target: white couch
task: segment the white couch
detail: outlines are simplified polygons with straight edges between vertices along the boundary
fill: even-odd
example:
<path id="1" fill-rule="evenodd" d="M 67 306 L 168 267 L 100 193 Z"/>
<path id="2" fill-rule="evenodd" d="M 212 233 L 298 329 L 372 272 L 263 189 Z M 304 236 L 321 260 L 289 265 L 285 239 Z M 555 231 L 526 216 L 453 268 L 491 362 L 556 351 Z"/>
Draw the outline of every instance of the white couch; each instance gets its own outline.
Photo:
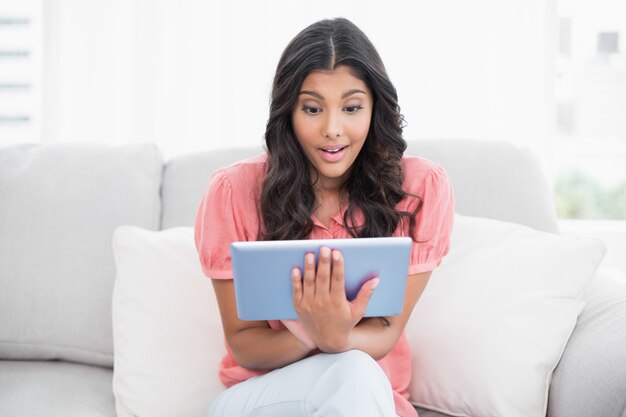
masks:
<path id="1" fill-rule="evenodd" d="M 118 147 L 74 144 L 29 145 L 0 147 L 0 415 L 8 417 L 113 417 L 116 413 L 112 386 L 113 346 L 111 304 L 115 267 L 111 246 L 112 233 L 119 225 L 134 225 L 151 230 L 192 225 L 198 204 L 213 170 L 261 150 L 259 149 L 230 149 L 192 154 L 163 161 L 157 148 L 150 144 Z M 408 153 L 417 154 L 442 164 L 450 175 L 455 191 L 457 212 L 523 224 L 543 231 L 558 233 L 551 195 L 538 163 L 529 152 L 506 143 L 466 140 L 424 140 L 409 143 Z M 626 417 L 626 293 L 616 296 L 617 283 L 604 279 L 595 281 L 586 296 L 587 304 L 570 339 L 550 385 L 548 415 L 552 417 Z M 433 411 L 419 410 L 422 417 L 444 416 Z"/>

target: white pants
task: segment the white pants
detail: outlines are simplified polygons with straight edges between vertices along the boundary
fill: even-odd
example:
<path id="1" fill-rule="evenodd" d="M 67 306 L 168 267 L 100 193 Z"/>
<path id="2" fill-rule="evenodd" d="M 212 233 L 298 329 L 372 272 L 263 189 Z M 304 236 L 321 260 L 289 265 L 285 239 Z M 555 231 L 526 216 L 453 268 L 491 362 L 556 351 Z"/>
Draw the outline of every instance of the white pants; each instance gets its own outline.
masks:
<path id="1" fill-rule="evenodd" d="M 302 360 L 264 375 L 255 377 L 231 387 L 215 399 L 211 405 L 209 417 L 392 417 L 396 417 L 392 388 L 387 377 L 379 366 L 369 355 L 357 350 L 336 354 L 319 354 Z"/>

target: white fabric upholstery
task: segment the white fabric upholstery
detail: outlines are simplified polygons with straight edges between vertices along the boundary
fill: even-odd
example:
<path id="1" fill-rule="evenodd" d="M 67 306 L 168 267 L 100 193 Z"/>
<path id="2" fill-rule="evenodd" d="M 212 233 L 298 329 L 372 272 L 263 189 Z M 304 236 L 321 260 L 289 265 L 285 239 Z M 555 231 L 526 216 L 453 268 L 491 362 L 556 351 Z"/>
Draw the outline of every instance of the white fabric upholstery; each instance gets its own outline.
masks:
<path id="1" fill-rule="evenodd" d="M 456 215 L 448 254 L 435 270 L 406 327 L 407 337 L 413 348 L 413 379 L 410 388 L 412 403 L 458 416 L 509 417 L 545 417 L 550 380 L 584 305 L 582 294 L 593 278 L 606 250 L 603 242 L 593 239 L 577 239 L 539 231 L 525 226 L 483 218 Z"/>
<path id="2" fill-rule="evenodd" d="M 0 149 L 0 313 L 0 359 L 60 359 L 99 365 L 112 365 L 111 296 L 114 277 L 114 266 L 111 244 L 112 233 L 118 225 L 133 224 L 150 229 L 158 229 L 160 218 L 160 190 L 162 166 L 161 156 L 154 145 L 112 147 L 100 145 L 55 144 L 51 145 L 19 145 Z"/>
<path id="3" fill-rule="evenodd" d="M 567 348 L 554 375 L 550 393 L 549 416 L 554 417 L 588 416 L 617 417 L 626 417 L 626 328 L 626 285 L 623 274 L 612 275 L 610 270 L 600 269 L 585 296 L 587 304 L 581 315 Z"/>
<path id="4" fill-rule="evenodd" d="M 53 361 L 0 361 L 0 416 L 8 417 L 115 417 L 114 402 L 111 386 L 112 370 L 107 368 Z"/>
<path id="5" fill-rule="evenodd" d="M 115 231 L 113 243 L 117 272 L 112 304 L 114 333 L 115 371 L 113 386 L 118 410 L 126 410 L 130 415 L 156 417 L 201 417 L 207 414 L 210 400 L 225 389 L 217 377 L 220 361 L 226 352 L 219 311 L 211 282 L 202 272 L 193 240 L 193 230 L 187 226 L 159 231 L 151 231 L 131 226 L 122 226 Z"/>
<path id="6" fill-rule="evenodd" d="M 209 183 L 212 173 L 219 168 L 264 151 L 260 146 L 237 149 L 230 149 L 196 153 L 177 157 L 170 160 L 165 164 L 162 190 L 163 206 L 163 213 L 161 229 L 165 229 L 180 226 L 193 226 L 195 217 L 201 198 Z"/>
<path id="7" fill-rule="evenodd" d="M 455 208 L 456 212 L 470 216 L 484 217 L 526 225 L 541 231 L 558 232 L 557 220 L 552 195 L 538 161 L 528 148 L 521 148 L 504 141 L 489 141 L 462 139 L 409 141 L 407 153 L 419 155 L 437 162 L 445 168 L 453 183 L 456 203 Z"/>

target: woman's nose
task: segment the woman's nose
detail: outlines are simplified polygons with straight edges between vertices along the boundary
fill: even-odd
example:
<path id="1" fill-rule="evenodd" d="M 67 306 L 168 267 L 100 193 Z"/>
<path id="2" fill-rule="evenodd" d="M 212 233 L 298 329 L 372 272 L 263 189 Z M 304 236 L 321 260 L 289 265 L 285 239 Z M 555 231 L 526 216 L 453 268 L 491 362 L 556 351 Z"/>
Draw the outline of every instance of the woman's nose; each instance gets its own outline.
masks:
<path id="1" fill-rule="evenodd" d="M 329 111 L 326 118 L 325 123 L 324 129 L 323 136 L 328 138 L 333 139 L 339 138 L 343 134 L 343 130 L 341 124 L 340 116 L 334 112 Z"/>

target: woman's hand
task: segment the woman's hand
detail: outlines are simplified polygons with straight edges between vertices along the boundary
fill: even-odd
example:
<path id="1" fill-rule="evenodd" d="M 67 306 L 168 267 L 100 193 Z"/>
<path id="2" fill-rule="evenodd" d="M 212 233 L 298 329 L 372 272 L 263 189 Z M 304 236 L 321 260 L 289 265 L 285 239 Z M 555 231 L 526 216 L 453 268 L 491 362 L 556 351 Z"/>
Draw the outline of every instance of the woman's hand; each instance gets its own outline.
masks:
<path id="1" fill-rule="evenodd" d="M 330 353 L 335 352 L 340 352 L 350 349 L 349 342 L 349 335 L 352 330 L 362 318 L 375 288 L 379 283 L 379 278 L 373 278 L 363 284 L 356 297 L 352 302 L 347 301 L 344 284 L 344 267 L 343 258 L 339 250 L 332 251 L 324 246 L 320 251 L 320 257 L 316 271 L 315 262 L 315 256 L 312 252 L 305 256 L 303 276 L 299 268 L 294 268 L 292 272 L 293 304 L 302 325 L 309 337 L 321 351 Z"/>

